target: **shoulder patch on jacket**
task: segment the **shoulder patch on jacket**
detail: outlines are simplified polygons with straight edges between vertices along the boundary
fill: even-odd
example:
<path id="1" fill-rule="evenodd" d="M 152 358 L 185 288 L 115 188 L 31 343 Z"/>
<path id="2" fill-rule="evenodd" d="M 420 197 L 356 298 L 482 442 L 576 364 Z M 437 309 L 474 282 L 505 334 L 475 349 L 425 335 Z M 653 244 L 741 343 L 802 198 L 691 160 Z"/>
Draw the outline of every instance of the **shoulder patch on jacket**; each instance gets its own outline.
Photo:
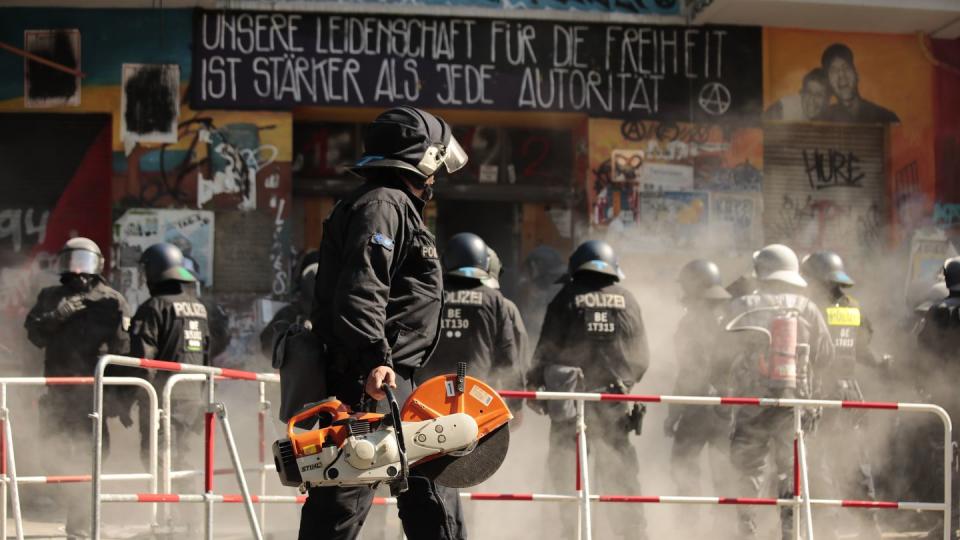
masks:
<path id="1" fill-rule="evenodd" d="M 383 234 L 378 232 L 373 235 L 370 240 L 371 244 L 379 245 L 388 250 L 393 250 L 395 244 L 393 239 Z"/>

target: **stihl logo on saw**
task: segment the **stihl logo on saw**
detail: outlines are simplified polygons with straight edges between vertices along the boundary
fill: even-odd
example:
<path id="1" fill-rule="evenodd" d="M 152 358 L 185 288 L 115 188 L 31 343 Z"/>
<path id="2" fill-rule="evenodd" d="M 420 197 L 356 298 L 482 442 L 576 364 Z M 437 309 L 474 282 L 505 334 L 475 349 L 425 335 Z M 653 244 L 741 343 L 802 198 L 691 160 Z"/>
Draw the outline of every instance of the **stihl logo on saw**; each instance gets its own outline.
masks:
<path id="1" fill-rule="evenodd" d="M 304 489 L 324 486 L 367 485 L 386 481 L 396 493 L 405 490 L 410 467 L 416 467 L 418 474 L 434 479 L 438 484 L 456 488 L 469 487 L 480 483 L 494 474 L 505 458 L 509 441 L 508 423 L 513 416 L 501 397 L 484 382 L 465 375 L 465 365 L 461 364 L 456 375 L 438 376 L 423 383 L 408 398 L 401 409 L 386 386 L 392 413 L 388 415 L 353 411 L 335 398 L 307 405 L 288 421 L 287 438 L 276 441 L 273 447 L 276 467 L 282 483 Z M 295 433 L 294 425 L 313 422 L 313 430 Z"/>

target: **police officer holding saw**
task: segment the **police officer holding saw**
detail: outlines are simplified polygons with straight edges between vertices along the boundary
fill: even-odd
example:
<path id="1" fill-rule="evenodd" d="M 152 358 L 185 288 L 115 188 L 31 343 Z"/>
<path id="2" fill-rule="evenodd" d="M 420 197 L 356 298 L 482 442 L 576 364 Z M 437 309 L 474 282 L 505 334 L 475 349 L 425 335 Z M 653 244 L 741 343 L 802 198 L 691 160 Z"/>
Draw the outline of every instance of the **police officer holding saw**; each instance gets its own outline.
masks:
<path id="1" fill-rule="evenodd" d="M 640 308 L 632 294 L 618 283 L 623 277 L 614 249 L 605 242 L 592 240 L 580 245 L 570 257 L 565 285 L 548 306 L 539 340 L 528 377 L 528 385 L 535 389 L 544 387 L 549 391 L 576 391 L 626 393 L 642 378 L 649 364 L 648 344 Z M 600 465 L 597 472 L 598 488 L 610 493 L 640 493 L 638 456 L 628 437 L 631 432 L 639 434 L 644 410 L 641 406 L 618 402 L 587 404 L 586 417 L 588 442 Z M 546 408 L 551 420 L 550 447 L 548 458 L 549 476 L 558 492 L 573 487 L 576 440 L 576 414 L 573 401 L 549 401 Z M 646 522 L 641 505 L 622 505 L 612 509 L 608 522 L 618 538 L 646 539 Z M 561 518 L 566 535 L 576 531 L 568 511 Z"/>
<path id="2" fill-rule="evenodd" d="M 442 273 L 434 238 L 421 217 L 438 176 L 455 172 L 465 165 L 467 157 L 444 120 L 413 107 L 398 107 L 385 111 L 366 127 L 364 138 L 365 154 L 351 170 L 367 181 L 339 201 L 324 224 L 312 318 L 314 331 L 326 349 L 328 393 L 357 410 L 364 405 L 371 408 L 365 397 L 381 400 L 386 396 L 380 387 L 384 384 L 394 387 L 397 399 L 401 404 L 412 390 L 415 371 L 426 363 L 438 342 L 443 290 Z M 457 490 L 442 487 L 412 470 L 407 491 L 399 494 L 398 509 L 406 537 L 411 540 L 455 540 L 467 538 Z M 372 504 L 374 492 L 369 486 L 312 488 L 302 510 L 299 535 L 300 540 L 345 540 L 357 538 Z"/>

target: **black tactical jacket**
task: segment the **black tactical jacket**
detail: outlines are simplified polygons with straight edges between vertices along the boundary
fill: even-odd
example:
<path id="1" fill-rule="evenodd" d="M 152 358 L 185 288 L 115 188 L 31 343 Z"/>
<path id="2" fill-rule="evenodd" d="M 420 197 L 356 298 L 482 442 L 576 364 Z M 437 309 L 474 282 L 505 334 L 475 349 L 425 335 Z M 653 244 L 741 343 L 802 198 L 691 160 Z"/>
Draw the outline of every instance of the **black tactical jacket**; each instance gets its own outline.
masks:
<path id="1" fill-rule="evenodd" d="M 523 378 L 515 325 L 508 310 L 507 301 L 500 291 L 485 286 L 477 279 L 448 276 L 445 281 L 444 302 L 438 346 L 427 365 L 417 372 L 417 381 L 421 382 L 437 375 L 455 373 L 459 361 L 467 364 L 467 374 L 481 379 L 499 388 L 518 388 Z"/>
<path id="2" fill-rule="evenodd" d="M 152 291 L 153 295 L 138 308 L 131 324 L 131 355 L 138 357 L 201 365 L 206 364 L 209 347 L 210 335 L 207 309 L 191 289 L 171 280 L 162 284 Z"/>
<path id="3" fill-rule="evenodd" d="M 377 366 L 401 366 L 414 369 L 426 363 L 437 343 L 443 290 L 440 265 L 434 237 L 424 224 L 421 214 L 426 203 L 403 188 L 374 181 L 368 181 L 339 202 L 325 222 L 312 314 L 313 330 L 333 354 L 337 369 L 350 376 L 363 376 Z"/>
<path id="4" fill-rule="evenodd" d="M 128 305 L 123 296 L 98 278 L 94 285 L 86 292 L 78 292 L 65 286 L 46 287 L 40 292 L 36 304 L 27 315 L 25 325 L 29 339 L 35 346 L 45 349 L 44 376 L 92 376 L 100 355 L 109 353 L 126 355 L 129 350 L 129 339 L 127 334 L 130 312 Z M 61 299 L 77 295 L 82 297 L 85 308 L 63 322 L 58 321 L 54 313 Z"/>
<path id="5" fill-rule="evenodd" d="M 627 389 L 642 378 L 649 365 L 649 350 L 640 308 L 632 294 L 606 276 L 596 276 L 585 273 L 577 276 L 564 286 L 548 306 L 538 344 L 533 356 L 533 366 L 528 376 L 528 383 L 537 387 L 544 386 L 543 369 L 550 364 L 578 367 L 583 370 L 585 389 L 589 391 L 614 385 Z"/>

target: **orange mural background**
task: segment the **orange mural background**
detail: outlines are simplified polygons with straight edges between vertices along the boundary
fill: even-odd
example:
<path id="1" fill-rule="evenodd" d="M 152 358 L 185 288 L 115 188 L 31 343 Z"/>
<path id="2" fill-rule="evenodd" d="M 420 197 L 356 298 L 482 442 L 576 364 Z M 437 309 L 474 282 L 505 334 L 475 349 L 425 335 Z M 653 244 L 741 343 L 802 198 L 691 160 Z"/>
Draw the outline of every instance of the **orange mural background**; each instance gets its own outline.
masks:
<path id="1" fill-rule="evenodd" d="M 848 33 L 768 28 L 764 32 L 764 109 L 783 97 L 798 94 L 804 76 L 812 69 L 820 66 L 821 55 L 826 48 L 835 43 L 845 44 L 852 50 L 859 81 L 859 93 L 863 98 L 893 111 L 899 116 L 901 123 L 891 125 L 889 131 L 887 168 L 888 190 L 895 224 L 903 218 L 900 203 L 914 193 L 922 193 L 926 211 L 931 208 L 935 189 L 934 112 L 933 96 L 934 68 L 927 59 L 917 36 L 862 33 Z"/>

